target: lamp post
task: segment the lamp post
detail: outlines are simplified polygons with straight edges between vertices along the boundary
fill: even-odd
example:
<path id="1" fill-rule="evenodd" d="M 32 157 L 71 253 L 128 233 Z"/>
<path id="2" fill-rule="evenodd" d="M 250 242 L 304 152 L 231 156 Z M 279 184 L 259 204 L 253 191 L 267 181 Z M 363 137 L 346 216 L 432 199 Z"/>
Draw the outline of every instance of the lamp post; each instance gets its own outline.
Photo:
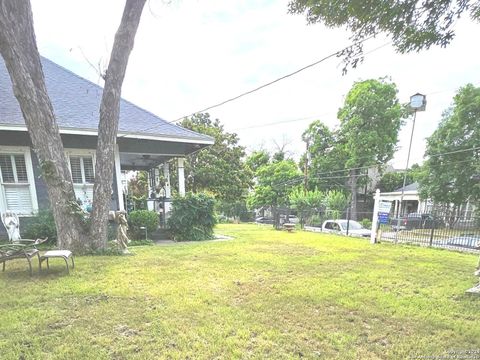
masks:
<path id="1" fill-rule="evenodd" d="M 407 173 L 409 165 L 410 156 L 413 137 L 415 126 L 416 117 L 417 111 L 425 111 L 426 105 L 426 96 L 420 93 L 416 93 L 410 97 L 409 106 L 414 112 L 412 128 L 409 145 L 406 165 L 404 173 L 402 190 L 401 193 L 400 201 L 398 209 L 397 220 L 397 229 L 395 238 L 395 242 L 397 242 L 399 230 L 400 230 L 400 221 L 401 223 L 400 215 L 402 210 L 402 204 L 404 196 L 404 189 L 405 191 Z"/>

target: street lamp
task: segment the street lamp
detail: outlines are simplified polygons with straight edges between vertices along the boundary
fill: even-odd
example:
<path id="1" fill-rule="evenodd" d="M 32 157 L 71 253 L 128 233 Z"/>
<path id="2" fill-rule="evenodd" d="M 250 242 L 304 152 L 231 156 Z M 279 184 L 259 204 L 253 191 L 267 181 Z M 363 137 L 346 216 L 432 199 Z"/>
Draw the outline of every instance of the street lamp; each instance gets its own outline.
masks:
<path id="1" fill-rule="evenodd" d="M 400 229 L 400 224 L 401 220 L 400 218 L 400 214 L 402 210 L 402 204 L 404 196 L 404 191 L 406 184 L 407 173 L 409 165 L 410 156 L 413 137 L 415 125 L 417 111 L 425 111 L 426 105 L 426 95 L 421 94 L 417 93 L 410 97 L 410 101 L 409 106 L 414 112 L 412 128 L 408 152 L 406 165 L 404 173 L 403 182 L 399 207 L 397 223 L 396 241 L 397 241 L 398 233 Z"/>

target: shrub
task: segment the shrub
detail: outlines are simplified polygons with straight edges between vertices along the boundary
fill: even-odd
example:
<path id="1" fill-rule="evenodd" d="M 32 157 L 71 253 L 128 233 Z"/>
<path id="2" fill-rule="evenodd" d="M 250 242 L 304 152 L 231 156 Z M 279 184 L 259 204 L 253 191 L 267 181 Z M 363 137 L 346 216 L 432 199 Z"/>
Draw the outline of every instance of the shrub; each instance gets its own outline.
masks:
<path id="1" fill-rule="evenodd" d="M 136 210 L 138 211 L 133 211 L 128 215 L 129 229 L 130 234 L 132 238 L 136 240 L 145 239 L 145 229 L 141 229 L 142 227 L 146 228 L 147 232 L 150 233 L 156 231 L 159 225 L 159 220 L 158 215 L 156 212 L 144 210 Z"/>
<path id="2" fill-rule="evenodd" d="M 315 215 L 317 214 L 310 216 L 306 221 L 306 225 L 308 226 L 321 227 L 323 223 L 324 219 L 319 215 Z"/>
<path id="3" fill-rule="evenodd" d="M 192 194 L 190 193 L 183 197 L 174 198 L 172 205 L 172 211 L 168 223 L 169 228 L 174 240 L 181 241 L 193 241 L 213 239 L 213 228 L 216 223 L 216 219 L 214 211 L 215 200 L 211 196 L 204 194 Z"/>
<path id="4" fill-rule="evenodd" d="M 48 244 L 55 244 L 57 240 L 57 232 L 52 210 L 40 210 L 36 216 L 26 219 L 25 224 L 24 230 L 22 236 L 27 239 L 32 239 L 43 238 L 48 237 Z"/>
<path id="5" fill-rule="evenodd" d="M 371 229 L 372 225 L 372 221 L 370 219 L 366 218 L 365 218 L 361 220 L 360 223 L 363 227 L 367 229 Z"/>

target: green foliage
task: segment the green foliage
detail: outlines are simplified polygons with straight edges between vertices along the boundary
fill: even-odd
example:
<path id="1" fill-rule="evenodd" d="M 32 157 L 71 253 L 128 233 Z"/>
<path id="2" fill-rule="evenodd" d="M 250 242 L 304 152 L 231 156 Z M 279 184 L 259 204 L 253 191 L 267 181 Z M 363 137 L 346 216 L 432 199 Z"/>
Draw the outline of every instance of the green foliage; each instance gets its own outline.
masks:
<path id="1" fill-rule="evenodd" d="M 254 175 L 257 172 L 260 167 L 264 166 L 269 164 L 270 160 L 270 156 L 267 151 L 262 150 L 259 150 L 252 152 L 247 158 L 245 162 L 246 167 L 250 169 Z"/>
<path id="2" fill-rule="evenodd" d="M 173 199 L 172 206 L 172 211 L 168 223 L 169 229 L 175 241 L 190 241 L 207 240 L 213 238 L 213 229 L 216 223 L 216 219 L 214 210 L 215 204 L 214 198 L 206 194 L 200 193 L 197 194 L 189 193 L 184 197 L 178 197 Z"/>
<path id="3" fill-rule="evenodd" d="M 234 202 L 242 198 L 246 198 L 246 194 L 251 182 L 253 175 L 250 169 L 244 166 L 243 159 L 245 155 L 245 148 L 239 145 L 239 139 L 237 134 L 225 132 L 224 128 L 218 119 L 211 121 L 209 113 L 198 113 L 189 118 L 185 118 L 181 123 L 182 127 L 213 137 L 216 143 L 200 151 L 187 156 L 185 166 L 186 190 L 194 193 L 203 191 L 213 194 L 216 199 L 230 202 Z M 172 174 L 175 178 L 175 170 Z"/>
<path id="4" fill-rule="evenodd" d="M 346 209 L 349 203 L 349 198 L 341 191 L 332 190 L 328 192 L 327 191 L 325 200 L 328 210 L 330 210 L 334 219 L 338 219 L 343 211 Z"/>
<path id="5" fill-rule="evenodd" d="M 144 210 L 137 210 L 129 213 L 128 217 L 129 227 L 129 232 L 133 239 L 138 240 L 145 239 L 145 229 L 141 229 L 141 227 L 145 227 L 147 231 L 147 235 L 157 230 L 159 225 L 159 220 L 158 215 L 156 212 Z"/>
<path id="6" fill-rule="evenodd" d="M 258 208 L 264 206 L 289 206 L 289 195 L 291 190 L 300 177 L 301 181 L 301 174 L 293 160 L 283 160 L 262 166 L 258 169 L 256 175 L 257 179 L 257 183 L 254 188 L 253 192 L 248 199 L 248 206 L 251 208 Z"/>
<path id="7" fill-rule="evenodd" d="M 359 185 L 366 185 L 369 179 L 364 173 L 368 167 L 380 166 L 393 158 L 395 147 L 398 141 L 398 134 L 407 110 L 398 102 L 396 85 L 383 79 L 356 82 L 346 96 L 343 107 L 339 109 L 338 116 L 341 126 L 335 131 L 331 131 L 319 121 L 312 123 L 301 138 L 307 143 L 311 157 L 309 168 L 309 188 L 317 187 L 321 190 L 339 190 L 349 186 L 352 197 L 352 219 L 356 219 L 356 197 Z"/>
<path id="8" fill-rule="evenodd" d="M 427 49 L 433 45 L 439 45 L 443 47 L 449 44 L 455 36 L 454 29 L 457 19 L 465 12 L 469 13 L 470 17 L 477 22 L 480 18 L 480 2 L 476 0 L 412 1 L 400 1 L 378 0 L 363 1 L 353 0 L 336 1 L 326 0 L 291 0 L 289 4 L 289 12 L 295 14 L 305 14 L 309 23 L 322 23 L 331 28 L 340 27 L 345 27 L 353 33 L 351 39 L 356 42 L 384 32 L 390 36 L 396 49 L 402 53 Z M 360 45 L 342 53 L 354 68 L 363 55 L 362 46 Z"/>
<path id="9" fill-rule="evenodd" d="M 128 245 L 128 247 L 143 246 L 150 246 L 154 245 L 154 242 L 152 240 L 148 239 L 147 240 L 143 239 L 140 239 L 136 240 L 132 240 Z"/>
<path id="10" fill-rule="evenodd" d="M 22 237 L 29 239 L 33 239 L 42 238 L 48 237 L 48 243 L 55 244 L 57 240 L 57 232 L 52 210 L 40 210 L 36 216 L 29 218 L 23 231 Z"/>
<path id="11" fill-rule="evenodd" d="M 342 184 L 325 178 L 332 176 L 329 172 L 335 172 L 331 174 L 337 174 L 337 171 L 342 170 L 346 160 L 338 145 L 337 132 L 333 132 L 321 121 L 318 120 L 311 123 L 302 135 L 302 139 L 306 144 L 307 149 L 310 160 L 308 166 L 308 186 L 310 190 L 317 188 L 324 191 L 334 189 L 338 189 L 342 188 Z M 307 153 L 301 158 L 301 168 L 305 169 L 307 158 Z"/>
<path id="12" fill-rule="evenodd" d="M 318 213 L 321 209 L 325 207 L 325 193 L 317 190 L 310 191 L 306 191 L 300 186 L 293 189 L 289 196 L 289 201 L 292 208 L 296 210 L 300 217 L 300 221 L 302 226 L 303 226 L 306 217 L 313 213 Z"/>
<path id="13" fill-rule="evenodd" d="M 404 179 L 404 171 L 398 172 L 390 172 L 383 174 L 377 185 L 381 192 L 392 192 L 402 187 Z M 417 171 L 408 169 L 406 179 L 406 185 L 414 183 L 418 178 Z"/>
<path id="14" fill-rule="evenodd" d="M 222 201 L 216 203 L 216 213 L 224 215 L 225 221 L 219 218 L 219 222 L 230 222 L 225 219 L 234 219 L 245 222 L 253 221 L 254 213 L 248 210 L 246 200 L 240 200 L 233 203 L 226 202 Z"/>
<path id="15" fill-rule="evenodd" d="M 316 214 L 309 216 L 306 220 L 306 224 L 310 226 L 319 227 L 321 227 L 324 221 L 324 218 L 321 216 L 317 214 Z"/>
<path id="16" fill-rule="evenodd" d="M 371 229 L 372 225 L 372 223 L 371 219 L 365 218 L 361 220 L 360 223 L 363 227 L 367 229 Z"/>
<path id="17" fill-rule="evenodd" d="M 348 168 L 368 165 L 383 164 L 392 159 L 398 139 L 398 133 L 403 123 L 402 119 L 406 114 L 397 98 L 397 89 L 395 84 L 382 79 L 376 80 L 372 79 L 355 83 L 348 93 L 343 106 L 337 114 L 341 124 L 338 136 L 340 145 L 347 158 L 345 165 Z"/>
<path id="18" fill-rule="evenodd" d="M 139 171 L 128 183 L 129 199 L 133 204 L 133 210 L 139 210 L 146 209 L 146 200 L 148 196 L 148 175 L 146 171 Z"/>
<path id="19" fill-rule="evenodd" d="M 480 152 L 478 148 L 480 144 L 480 88 L 469 84 L 459 90 L 458 94 L 454 98 L 453 107 L 445 112 L 437 129 L 427 140 L 426 156 L 428 158 L 424 165 L 419 181 L 422 198 L 430 198 L 438 203 L 459 205 L 469 200 L 473 203 L 480 201 L 480 181 L 476 178 L 480 173 Z M 462 151 L 460 150 L 472 149 L 472 151 Z"/>

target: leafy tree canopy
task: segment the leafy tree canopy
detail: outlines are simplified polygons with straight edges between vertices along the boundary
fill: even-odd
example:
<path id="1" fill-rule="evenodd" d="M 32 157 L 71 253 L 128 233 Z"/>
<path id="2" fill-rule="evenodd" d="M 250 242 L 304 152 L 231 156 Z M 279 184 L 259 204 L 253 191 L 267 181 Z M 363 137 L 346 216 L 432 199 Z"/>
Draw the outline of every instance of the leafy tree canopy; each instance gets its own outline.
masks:
<path id="1" fill-rule="evenodd" d="M 359 185 L 364 185 L 368 179 L 361 172 L 367 168 L 381 165 L 392 159 L 398 139 L 398 133 L 403 122 L 403 118 L 406 114 L 404 107 L 398 102 L 396 85 L 384 79 L 372 79 L 355 83 L 346 96 L 343 107 L 339 109 L 338 116 L 341 125 L 337 130 L 333 131 L 319 121 L 312 123 L 302 136 L 303 141 L 307 142 L 311 159 L 309 169 L 309 187 L 317 187 L 322 190 L 343 190 L 349 185 L 352 196 L 352 218 L 356 219 L 356 195 Z"/>
<path id="2" fill-rule="evenodd" d="M 445 112 L 437 129 L 427 140 L 426 156 L 428 158 L 424 165 L 424 170 L 420 179 L 420 194 L 425 198 L 429 197 L 439 203 L 460 205 L 468 200 L 475 202 L 480 201 L 480 183 L 477 178 L 480 173 L 480 125 L 480 88 L 469 84 L 459 90 L 458 94 L 454 98 L 453 107 Z M 471 151 L 461 151 L 471 149 Z"/>
<path id="3" fill-rule="evenodd" d="M 259 168 L 263 166 L 268 164 L 270 160 L 270 156 L 268 152 L 264 150 L 258 150 L 253 152 L 247 157 L 247 158 L 245 162 L 246 167 L 250 169 L 253 173 L 256 173 Z"/>
<path id="4" fill-rule="evenodd" d="M 390 172 L 383 174 L 377 185 L 381 192 L 392 192 L 402 187 L 404 178 L 404 171 L 398 171 L 396 172 Z M 407 172 L 406 181 L 406 185 L 412 184 L 414 182 L 418 181 L 419 177 L 419 172 L 421 171 L 421 167 L 415 163 Z"/>
<path id="5" fill-rule="evenodd" d="M 406 0 L 397 1 L 381 0 L 366 0 L 362 1 L 354 0 L 335 1 L 327 0 L 292 0 L 289 4 L 289 12 L 295 14 L 305 14 L 308 23 L 322 23 L 331 28 L 340 27 L 345 27 L 353 32 L 352 40 L 356 42 L 384 32 L 390 36 L 396 49 L 402 53 L 427 49 L 433 45 L 447 46 L 451 42 L 455 35 L 454 29 L 456 22 L 460 16 L 466 13 L 475 21 L 480 20 L 480 0 Z"/>
<path id="6" fill-rule="evenodd" d="M 293 187 L 297 184 L 299 179 L 301 180 L 302 176 L 295 163 L 293 160 L 282 160 L 265 165 L 259 168 L 256 173 L 257 181 L 253 191 L 248 200 L 249 208 L 258 208 L 264 206 L 271 206 L 275 207 L 280 206 L 285 206 L 289 205 L 289 194 Z"/>
<path id="7" fill-rule="evenodd" d="M 304 169 L 307 161 L 306 157 L 309 157 L 308 162 L 309 166 L 308 173 L 308 188 L 311 190 L 318 188 L 324 191 L 343 187 L 343 184 L 327 179 L 325 179 L 337 174 L 339 170 L 343 170 L 346 159 L 337 142 L 337 133 L 331 130 L 323 123 L 319 120 L 311 123 L 302 135 L 302 140 L 306 143 L 308 154 L 305 154 L 300 161 L 300 165 Z"/>
<path id="8" fill-rule="evenodd" d="M 382 79 L 377 80 L 373 79 L 364 81 L 356 82 L 348 93 L 343 107 L 339 110 L 338 115 L 340 122 L 340 127 L 338 135 L 338 145 L 341 146 L 347 158 L 345 165 L 348 168 L 379 164 L 383 164 L 392 159 L 398 139 L 398 133 L 403 123 L 402 119 L 406 114 L 397 97 L 397 89 L 395 84 Z"/>
<path id="9" fill-rule="evenodd" d="M 252 172 L 244 166 L 245 149 L 238 144 L 239 139 L 237 134 L 226 132 L 218 119 L 212 121 L 208 113 L 201 113 L 185 119 L 180 123 L 185 128 L 214 137 L 215 144 L 187 157 L 185 168 L 186 186 L 189 191 L 197 192 L 202 191 L 207 191 L 213 194 L 217 200 L 221 200 L 229 202 L 233 202 L 246 197 L 246 193 L 252 178 Z"/>

